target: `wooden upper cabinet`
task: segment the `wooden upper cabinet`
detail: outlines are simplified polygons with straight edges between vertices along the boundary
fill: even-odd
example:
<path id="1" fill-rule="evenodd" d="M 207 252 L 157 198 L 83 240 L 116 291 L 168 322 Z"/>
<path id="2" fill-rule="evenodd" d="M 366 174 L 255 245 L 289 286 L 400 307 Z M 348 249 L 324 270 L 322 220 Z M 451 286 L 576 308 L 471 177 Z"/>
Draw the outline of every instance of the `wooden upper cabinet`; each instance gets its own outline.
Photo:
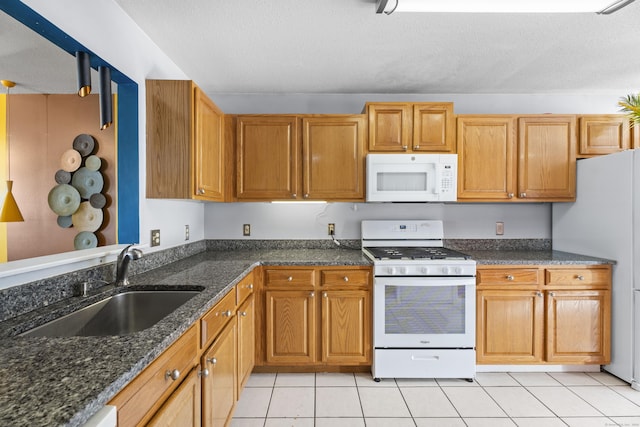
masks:
<path id="1" fill-rule="evenodd" d="M 636 148 L 640 148 L 640 123 L 636 123 L 635 125 L 631 127 L 631 148 L 636 149 Z"/>
<path id="2" fill-rule="evenodd" d="M 588 157 L 612 153 L 625 150 L 630 148 L 631 132 L 629 121 L 627 117 L 623 115 L 584 115 L 579 117 L 579 134 L 578 157 Z"/>
<path id="3" fill-rule="evenodd" d="M 323 200 L 364 201 L 364 165 L 365 161 L 364 146 L 366 127 L 364 115 L 325 115 L 291 116 L 266 115 L 262 116 L 237 116 L 237 200 Z"/>
<path id="4" fill-rule="evenodd" d="M 146 194 L 148 198 L 196 199 L 214 201 L 223 201 L 224 153 L 223 123 L 224 117 L 222 112 L 191 80 L 146 80 L 147 126 L 147 181 Z"/>
<path id="5" fill-rule="evenodd" d="M 576 189 L 576 116 L 543 115 L 522 117 L 518 118 L 518 149 L 519 153 L 518 170 L 518 198 L 523 199 L 528 199 L 552 201 L 575 201 Z"/>
<path id="6" fill-rule="evenodd" d="M 458 199 L 471 200 L 478 199 L 507 200 L 514 197 L 516 180 L 516 150 L 515 139 L 516 119 L 512 116 L 459 116 L 457 120 L 458 174 Z"/>
<path id="7" fill-rule="evenodd" d="M 263 115 L 265 116 L 237 116 L 237 200 L 273 200 L 296 199 L 298 195 L 298 167 L 299 163 L 298 120 L 296 116 Z"/>
<path id="8" fill-rule="evenodd" d="M 303 162 L 302 173 L 303 199 L 310 200 L 364 200 L 364 165 L 365 161 L 364 148 L 364 143 L 366 132 L 365 116 L 336 116 L 306 117 L 302 119 L 302 154 Z"/>
<path id="9" fill-rule="evenodd" d="M 369 123 L 369 139 L 368 150 L 372 152 L 426 152 L 455 153 L 455 128 L 453 114 L 453 103 L 367 103 L 366 107 Z"/>
<path id="10" fill-rule="evenodd" d="M 511 202 L 542 201 L 575 201 L 576 139 L 576 116 L 542 115 L 538 116 L 463 115 L 457 117 L 458 175 L 458 201 L 507 201 Z"/>

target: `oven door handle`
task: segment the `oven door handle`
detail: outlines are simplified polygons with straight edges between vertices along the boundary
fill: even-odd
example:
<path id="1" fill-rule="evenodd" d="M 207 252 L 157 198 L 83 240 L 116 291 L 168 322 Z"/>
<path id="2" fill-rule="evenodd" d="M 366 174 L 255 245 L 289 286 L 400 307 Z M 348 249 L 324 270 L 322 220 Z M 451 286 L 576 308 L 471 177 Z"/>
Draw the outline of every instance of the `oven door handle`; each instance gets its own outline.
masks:
<path id="1" fill-rule="evenodd" d="M 440 357 L 436 355 L 432 356 L 418 356 L 412 355 L 411 358 L 411 360 L 416 361 L 437 361 L 441 358 Z"/>

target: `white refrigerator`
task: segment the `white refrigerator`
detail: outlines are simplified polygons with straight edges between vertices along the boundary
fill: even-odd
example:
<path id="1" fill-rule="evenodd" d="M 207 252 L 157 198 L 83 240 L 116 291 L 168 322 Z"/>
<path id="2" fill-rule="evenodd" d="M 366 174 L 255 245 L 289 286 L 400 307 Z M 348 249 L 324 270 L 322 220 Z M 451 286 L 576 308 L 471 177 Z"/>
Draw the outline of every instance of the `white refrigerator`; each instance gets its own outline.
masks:
<path id="1" fill-rule="evenodd" d="M 605 370 L 633 385 L 635 389 L 640 389 L 640 150 L 629 150 L 623 152 L 580 160 L 577 166 L 577 197 L 575 203 L 553 203 L 552 208 L 552 249 L 616 260 L 613 269 L 611 363 L 605 366 Z"/>

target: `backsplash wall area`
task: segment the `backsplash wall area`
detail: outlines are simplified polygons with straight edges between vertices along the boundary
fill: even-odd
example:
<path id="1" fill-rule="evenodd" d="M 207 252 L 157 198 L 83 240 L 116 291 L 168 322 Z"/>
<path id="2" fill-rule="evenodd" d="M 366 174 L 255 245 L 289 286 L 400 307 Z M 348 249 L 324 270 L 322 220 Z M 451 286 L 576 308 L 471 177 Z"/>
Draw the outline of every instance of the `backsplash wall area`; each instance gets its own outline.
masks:
<path id="1" fill-rule="evenodd" d="M 424 219 L 443 220 L 446 239 L 551 239 L 551 207 L 550 203 L 490 204 L 431 203 L 322 203 L 300 202 L 296 203 L 210 203 L 205 205 L 204 221 L 205 239 L 329 239 L 327 232 L 328 222 L 336 225 L 336 239 L 360 239 L 360 224 L 362 220 L 377 219 Z M 497 221 L 504 222 L 504 236 L 495 235 Z M 248 237 L 243 237 L 243 224 L 250 224 L 252 234 Z"/>

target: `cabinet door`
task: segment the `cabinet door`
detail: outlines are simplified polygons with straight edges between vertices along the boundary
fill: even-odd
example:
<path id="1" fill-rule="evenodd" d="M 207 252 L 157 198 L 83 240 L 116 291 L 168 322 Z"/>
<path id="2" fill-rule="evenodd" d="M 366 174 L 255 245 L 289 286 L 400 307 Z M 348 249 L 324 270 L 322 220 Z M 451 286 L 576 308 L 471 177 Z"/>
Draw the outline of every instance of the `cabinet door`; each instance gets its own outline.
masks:
<path id="1" fill-rule="evenodd" d="M 546 358 L 547 362 L 564 363 L 588 363 L 607 364 L 610 360 L 610 290 L 595 290 L 591 291 L 547 291 L 546 317 L 547 327 L 547 353 Z"/>
<path id="2" fill-rule="evenodd" d="M 315 329 L 316 304 L 314 291 L 269 291 L 265 292 L 266 308 L 266 362 L 273 364 L 309 364 L 315 362 L 315 344 L 316 340 Z"/>
<path id="3" fill-rule="evenodd" d="M 542 362 L 543 358 L 544 310 L 543 295 L 540 291 L 481 290 L 477 292 L 477 364 L 526 363 Z"/>
<path id="4" fill-rule="evenodd" d="M 327 116 L 303 118 L 302 152 L 303 160 L 303 198 L 307 200 L 339 200 L 364 201 L 364 165 L 365 159 L 364 152 L 365 124 L 364 116 Z"/>
<path id="5" fill-rule="evenodd" d="M 518 150 L 519 154 L 518 169 L 518 197 L 522 199 L 569 201 L 575 200 L 576 178 L 576 116 L 551 116 L 542 116 L 522 117 L 518 119 Z"/>
<path id="6" fill-rule="evenodd" d="M 147 425 L 150 427 L 197 427 L 201 426 L 201 382 L 198 373 L 198 367 L 195 367 L 180 386 L 175 390 L 171 396 L 154 416 Z"/>
<path id="7" fill-rule="evenodd" d="M 373 103 L 367 104 L 367 108 L 369 127 L 369 131 L 368 135 L 369 141 L 368 147 L 370 151 L 381 151 L 385 152 L 402 151 L 406 151 L 411 147 L 412 129 L 412 104 L 406 103 Z"/>
<path id="8" fill-rule="evenodd" d="M 458 178 L 458 199 L 467 201 L 502 200 L 508 200 L 514 197 L 516 173 L 515 126 L 515 118 L 510 116 L 459 116 L 457 120 Z"/>
<path id="9" fill-rule="evenodd" d="M 587 157 L 612 153 L 628 149 L 630 145 L 630 128 L 628 118 L 622 115 L 589 115 L 579 117 L 579 144 L 578 157 Z"/>
<path id="10" fill-rule="evenodd" d="M 238 385 L 237 389 L 238 393 L 237 399 L 239 400 L 241 391 L 249 377 L 254 366 L 255 360 L 255 313 L 254 296 L 251 294 L 238 310 L 237 315 L 238 337 Z"/>
<path id="11" fill-rule="evenodd" d="M 455 133 L 453 115 L 453 103 L 427 103 L 413 105 L 413 128 L 412 149 L 417 152 L 422 151 L 426 152 L 455 153 Z"/>
<path id="12" fill-rule="evenodd" d="M 196 86 L 194 99 L 195 105 L 194 142 L 193 160 L 194 188 L 194 198 L 213 201 L 224 201 L 223 186 L 224 169 L 223 134 L 223 122 L 224 116 L 222 111 Z"/>
<path id="13" fill-rule="evenodd" d="M 237 395 L 236 342 L 236 322 L 228 322 L 207 352 L 202 356 L 201 365 L 205 367 L 209 372 L 207 376 L 203 378 L 202 393 L 202 419 L 205 427 L 221 427 L 226 425 L 233 411 Z"/>
<path id="14" fill-rule="evenodd" d="M 356 364 L 362 364 L 370 362 L 371 344 L 371 332 L 370 295 L 369 291 L 357 291 L 329 290 L 322 292 L 322 362 L 341 365 Z"/>
<path id="15" fill-rule="evenodd" d="M 237 199 L 242 200 L 289 200 L 298 198 L 298 178 L 299 152 L 298 119 L 293 116 L 238 116 L 237 121 Z"/>

